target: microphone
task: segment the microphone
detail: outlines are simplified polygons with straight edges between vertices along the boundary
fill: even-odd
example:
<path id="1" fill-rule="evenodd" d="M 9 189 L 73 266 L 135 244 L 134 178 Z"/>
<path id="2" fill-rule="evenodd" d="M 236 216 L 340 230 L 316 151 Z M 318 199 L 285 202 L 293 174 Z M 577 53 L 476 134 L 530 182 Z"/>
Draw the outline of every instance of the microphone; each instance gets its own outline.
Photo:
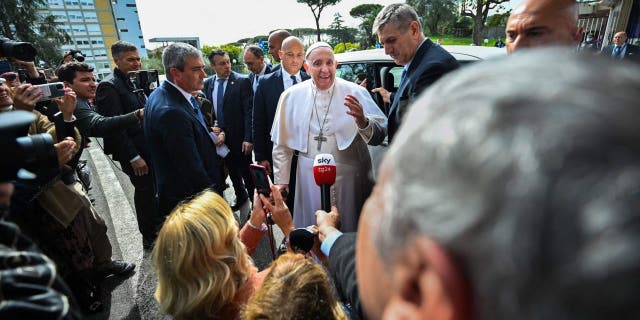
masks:
<path id="1" fill-rule="evenodd" d="M 331 204 L 330 187 L 335 183 L 336 177 L 336 168 L 334 159 L 331 154 L 316 154 L 313 167 L 315 183 L 321 188 L 321 198 L 322 210 L 329 212 L 331 211 Z"/>

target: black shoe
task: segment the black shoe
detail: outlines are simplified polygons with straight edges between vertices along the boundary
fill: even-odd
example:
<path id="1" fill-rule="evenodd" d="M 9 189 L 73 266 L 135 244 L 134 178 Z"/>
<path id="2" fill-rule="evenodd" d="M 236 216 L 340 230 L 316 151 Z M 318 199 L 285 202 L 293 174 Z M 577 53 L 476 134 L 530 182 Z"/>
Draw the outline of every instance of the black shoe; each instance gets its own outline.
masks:
<path id="1" fill-rule="evenodd" d="M 96 268 L 96 277 L 103 279 L 107 277 L 112 275 L 119 276 L 128 276 L 132 274 L 136 266 L 134 263 L 130 263 L 120 260 L 114 260 L 109 263 L 103 266 Z"/>
<path id="2" fill-rule="evenodd" d="M 248 198 L 244 198 L 244 199 L 236 201 L 236 204 L 232 205 L 231 208 L 233 211 L 237 211 L 247 202 Z"/>

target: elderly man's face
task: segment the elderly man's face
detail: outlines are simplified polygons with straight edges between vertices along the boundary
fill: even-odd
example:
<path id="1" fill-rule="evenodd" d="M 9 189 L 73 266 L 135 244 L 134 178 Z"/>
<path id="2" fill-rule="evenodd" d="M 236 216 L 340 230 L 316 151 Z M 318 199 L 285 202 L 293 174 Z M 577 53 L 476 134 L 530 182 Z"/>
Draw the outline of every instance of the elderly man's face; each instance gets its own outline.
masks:
<path id="1" fill-rule="evenodd" d="M 316 86 L 321 90 L 326 90 L 331 87 L 335 79 L 335 75 L 337 66 L 337 62 L 334 57 L 333 51 L 327 47 L 319 47 L 312 51 L 307 58 L 307 62 L 305 63 L 307 72 L 312 78 Z"/>
<path id="2" fill-rule="evenodd" d="M 264 66 L 264 57 L 259 57 L 261 58 L 256 57 L 250 50 L 247 50 L 244 54 L 244 62 L 249 70 L 253 73 L 255 74 L 259 74 L 262 70 Z"/>
<path id="3" fill-rule="evenodd" d="M 377 232 L 377 220 L 381 218 L 382 212 L 384 195 L 383 191 L 388 179 L 388 169 L 383 165 L 379 181 L 374 188 L 370 196 L 363 207 L 358 229 L 356 249 L 356 272 L 359 291 L 363 306 L 369 319 L 380 319 L 388 302 L 391 289 L 389 275 L 391 273 L 384 269 L 382 261 L 375 246 L 372 235 Z"/>
<path id="4" fill-rule="evenodd" d="M 114 62 L 115 62 L 119 70 L 126 74 L 128 72 L 141 70 L 141 59 L 137 50 L 132 51 L 127 51 L 122 53 L 120 58 L 114 58 Z"/>
<path id="5" fill-rule="evenodd" d="M 615 34 L 613 40 L 614 45 L 618 46 L 622 46 L 626 41 L 627 40 L 627 36 L 625 32 L 619 32 Z"/>
<path id="6" fill-rule="evenodd" d="M 12 99 L 9 95 L 9 90 L 7 86 L 3 81 L 0 85 L 0 107 L 7 107 L 12 105 L 13 104 L 13 100 Z"/>
<path id="7" fill-rule="evenodd" d="M 413 21 L 405 32 L 401 30 L 391 23 L 387 24 L 377 32 L 379 41 L 384 47 L 385 53 L 390 56 L 396 64 L 404 66 L 412 60 L 415 53 L 421 42 L 421 31 L 417 22 Z"/>
<path id="8" fill-rule="evenodd" d="M 189 56 L 185 58 L 184 70 L 181 71 L 175 68 L 175 74 L 173 75 L 176 86 L 177 85 L 185 91 L 190 92 L 201 90 L 203 87 L 204 79 L 206 76 L 204 69 L 205 66 L 202 58 L 194 56 Z"/>
<path id="9" fill-rule="evenodd" d="M 576 46 L 579 42 L 581 38 L 581 33 L 577 25 L 575 12 L 571 4 L 566 4 L 567 1 L 561 0 L 527 0 L 516 8 L 509 18 L 506 29 L 506 47 L 508 53 L 525 48 L 548 46 Z"/>

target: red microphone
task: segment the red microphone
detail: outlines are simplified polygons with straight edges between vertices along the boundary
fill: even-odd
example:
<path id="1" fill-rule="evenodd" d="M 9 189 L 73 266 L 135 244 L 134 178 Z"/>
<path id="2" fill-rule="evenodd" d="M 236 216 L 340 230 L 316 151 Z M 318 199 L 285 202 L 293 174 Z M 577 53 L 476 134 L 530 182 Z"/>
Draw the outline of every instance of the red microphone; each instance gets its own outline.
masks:
<path id="1" fill-rule="evenodd" d="M 315 182 L 321 189 L 321 198 L 322 210 L 329 212 L 331 211 L 331 204 L 330 187 L 335 183 L 336 177 L 336 168 L 334 159 L 331 154 L 319 154 L 315 156 L 313 168 Z"/>

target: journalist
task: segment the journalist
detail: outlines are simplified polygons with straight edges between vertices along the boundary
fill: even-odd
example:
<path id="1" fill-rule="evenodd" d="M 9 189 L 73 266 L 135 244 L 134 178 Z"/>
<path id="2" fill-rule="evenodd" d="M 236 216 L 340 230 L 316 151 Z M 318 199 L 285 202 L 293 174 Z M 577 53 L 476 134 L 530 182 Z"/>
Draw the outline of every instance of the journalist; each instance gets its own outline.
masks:
<path id="1" fill-rule="evenodd" d="M 105 154 L 109 154 L 120 163 L 121 168 L 128 176 L 135 189 L 134 200 L 138 226 L 143 238 L 143 244 L 144 248 L 150 248 L 164 219 L 159 213 L 155 206 L 154 178 L 149 166 L 149 152 L 141 124 L 130 125 L 126 130 L 114 132 L 103 137 Z M 143 89 L 135 79 L 131 79 L 128 75 L 141 69 L 140 57 L 136 46 L 128 42 L 118 41 L 111 46 L 112 55 L 116 66 L 112 74 L 99 83 L 95 96 L 95 107 L 97 112 L 106 117 L 120 116 L 137 110 L 144 107 L 147 98 Z"/>

